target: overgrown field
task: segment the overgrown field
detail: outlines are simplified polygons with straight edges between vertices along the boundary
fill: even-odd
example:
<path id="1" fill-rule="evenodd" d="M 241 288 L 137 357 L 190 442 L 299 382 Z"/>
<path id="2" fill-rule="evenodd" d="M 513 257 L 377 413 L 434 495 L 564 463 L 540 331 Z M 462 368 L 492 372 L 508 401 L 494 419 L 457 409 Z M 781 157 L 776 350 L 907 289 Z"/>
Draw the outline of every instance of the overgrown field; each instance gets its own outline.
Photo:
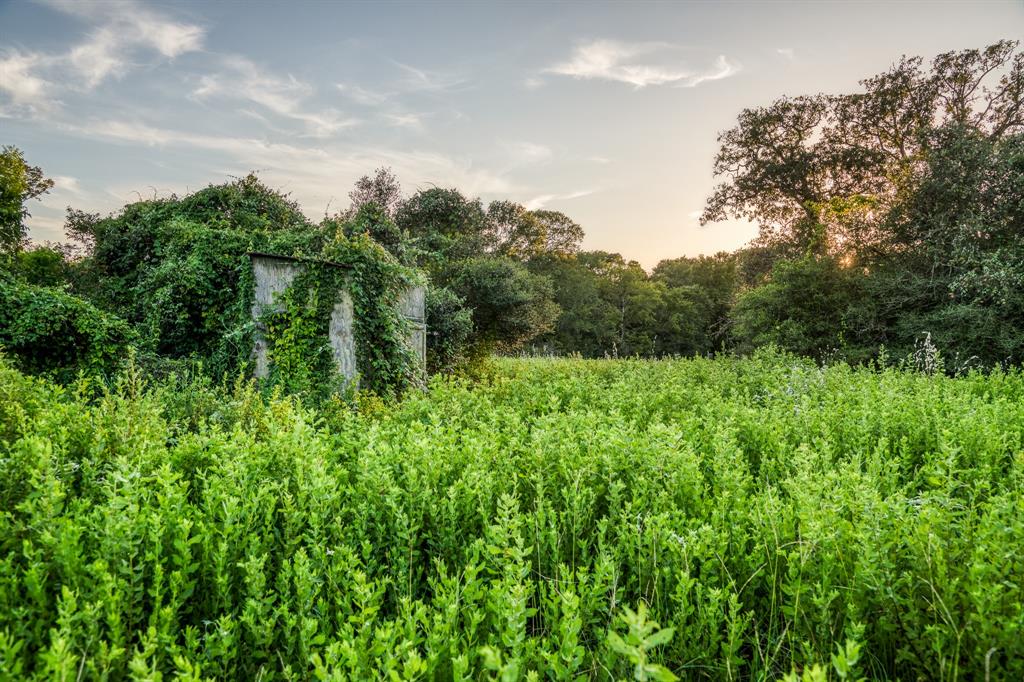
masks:
<path id="1" fill-rule="evenodd" d="M 1024 376 L 1018 371 L 958 377 L 827 367 L 765 352 L 750 359 L 655 361 L 502 360 L 482 383 L 441 382 L 395 406 L 364 400 L 358 413 L 341 405 L 313 413 L 288 400 L 266 400 L 246 385 L 223 391 L 197 380 L 150 386 L 129 374 L 116 391 L 97 397 L 53 387 L 0 364 L 0 677 L 7 679 L 506 679 L 772 679 L 795 671 L 809 678 L 1024 679 Z"/>

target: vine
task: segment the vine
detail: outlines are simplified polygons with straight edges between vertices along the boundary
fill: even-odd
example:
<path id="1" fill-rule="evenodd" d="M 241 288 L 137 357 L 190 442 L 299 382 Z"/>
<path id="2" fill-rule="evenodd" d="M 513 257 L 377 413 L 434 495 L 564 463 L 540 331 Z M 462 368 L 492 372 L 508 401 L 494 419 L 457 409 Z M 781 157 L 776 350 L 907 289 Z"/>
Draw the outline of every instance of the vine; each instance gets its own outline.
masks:
<path id="1" fill-rule="evenodd" d="M 407 342 L 412 327 L 398 309 L 399 298 L 406 288 L 422 283 L 416 271 L 400 264 L 380 245 L 365 234 L 346 236 L 340 232 L 324 249 L 322 261 L 308 261 L 280 299 L 281 309 L 265 313 L 260 320 L 265 327 L 271 368 L 268 384 L 288 392 L 320 399 L 347 389 L 335 366 L 329 339 L 330 317 L 342 292 L 347 291 L 351 297 L 354 317 L 353 322 L 359 388 L 384 395 L 397 394 L 424 381 L 417 358 Z"/>

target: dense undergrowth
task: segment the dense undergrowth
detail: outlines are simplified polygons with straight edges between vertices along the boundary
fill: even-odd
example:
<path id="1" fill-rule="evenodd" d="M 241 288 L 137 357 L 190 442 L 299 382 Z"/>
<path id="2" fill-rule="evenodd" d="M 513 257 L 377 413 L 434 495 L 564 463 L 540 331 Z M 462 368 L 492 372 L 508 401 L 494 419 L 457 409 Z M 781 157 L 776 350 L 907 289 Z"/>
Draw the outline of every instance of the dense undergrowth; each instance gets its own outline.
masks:
<path id="1" fill-rule="evenodd" d="M 100 398 L 84 387 L 61 389 L 0 364 L 0 677 L 54 680 L 107 679 L 596 679 L 772 679 L 796 672 L 810 679 L 1022 679 L 1024 664 L 1024 375 L 1017 371 L 948 376 L 836 366 L 823 369 L 791 357 L 762 353 L 750 359 L 654 361 L 500 360 L 478 385 L 447 379 L 396 404 L 365 401 L 357 413 L 339 403 L 312 414 L 290 399 L 266 400 L 246 384 L 223 390 L 199 378 L 149 386 L 130 373 Z"/>

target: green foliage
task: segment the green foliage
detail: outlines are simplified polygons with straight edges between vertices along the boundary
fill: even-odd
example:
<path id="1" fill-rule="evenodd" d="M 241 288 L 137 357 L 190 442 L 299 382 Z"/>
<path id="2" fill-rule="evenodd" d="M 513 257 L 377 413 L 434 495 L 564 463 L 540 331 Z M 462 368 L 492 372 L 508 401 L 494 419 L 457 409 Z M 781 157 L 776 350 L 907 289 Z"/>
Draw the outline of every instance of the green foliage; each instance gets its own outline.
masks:
<path id="1" fill-rule="evenodd" d="M 25 221 L 29 214 L 27 207 L 28 200 L 37 198 L 53 187 L 54 182 L 44 177 L 40 168 L 28 165 L 21 150 L 11 146 L 4 146 L 0 151 L 0 254 L 12 254 L 20 250 L 25 240 L 27 230 Z"/>
<path id="2" fill-rule="evenodd" d="M 124 321 L 99 309 L 85 301 L 58 289 L 34 286 L 14 281 L 0 274 L 0 351 L 17 360 L 18 366 L 28 372 L 45 374 L 62 381 L 71 381 L 81 372 L 89 375 L 110 376 L 125 358 L 127 350 L 135 340 L 135 335 Z"/>
<path id="3" fill-rule="evenodd" d="M 132 370 L 96 399 L 25 376 L 0 361 L 0 670 L 17 679 L 522 679 L 1020 679 L 1024 672 L 1024 376 L 1018 370 L 961 376 L 817 365 L 790 356 L 761 352 L 748 359 L 634 360 L 499 360 L 489 382 L 435 381 L 431 393 L 412 392 L 400 403 L 370 409 L 309 411 L 292 398 L 265 398 L 244 382 L 224 389 L 201 377 L 148 385 Z"/>
<path id="4" fill-rule="evenodd" d="M 385 248 L 399 263 L 408 264 L 412 261 L 407 237 L 388 215 L 386 211 L 377 204 L 372 202 L 364 204 L 350 217 L 341 223 L 341 227 L 346 237 L 354 237 L 360 235 L 366 235 Z"/>
<path id="5" fill-rule="evenodd" d="M 68 254 L 57 245 L 50 244 L 24 249 L 18 253 L 13 263 L 12 271 L 20 279 L 29 284 L 39 286 L 58 287 L 69 283 L 71 275 L 71 265 L 68 260 Z"/>
<path id="6" fill-rule="evenodd" d="M 402 240 L 393 222 L 372 202 L 347 219 L 327 220 L 320 226 L 313 226 L 287 197 L 269 189 L 251 175 L 237 181 L 205 189 L 185 197 L 139 202 L 108 218 L 75 213 L 68 217 L 76 239 L 91 246 L 91 255 L 77 266 L 82 291 L 103 307 L 117 312 L 138 330 L 143 349 L 159 357 L 200 361 L 207 372 L 215 376 L 233 376 L 246 369 L 253 348 L 253 281 L 249 253 L 256 251 L 309 259 L 306 271 L 288 293 L 284 312 L 268 317 L 270 350 L 273 367 L 270 385 L 319 400 L 340 387 L 327 345 L 329 316 L 343 286 L 353 297 L 359 370 L 365 388 L 385 392 L 422 381 L 405 341 L 408 332 L 396 306 L 399 292 L 417 275 L 399 263 L 374 238 L 394 247 Z M 323 260 L 342 264 L 342 269 L 319 265 Z"/>
<path id="7" fill-rule="evenodd" d="M 464 300 L 449 289 L 442 287 L 428 287 L 426 297 L 427 350 L 428 372 L 432 374 L 440 372 L 445 373 L 452 371 L 463 363 L 473 329 L 472 312 L 465 307 Z"/>
<path id="8" fill-rule="evenodd" d="M 473 311 L 475 342 L 489 349 L 512 349 L 540 333 L 550 329 L 558 315 L 558 306 L 552 301 L 553 293 L 551 281 L 545 277 L 531 273 L 525 266 L 509 258 L 481 257 L 462 261 L 452 266 L 451 289 L 460 296 Z"/>
<path id="9" fill-rule="evenodd" d="M 819 357 L 840 346 L 852 360 L 876 357 L 883 346 L 902 355 L 924 334 L 929 333 L 950 356 L 989 366 L 1024 360 L 1024 219 L 1020 198 L 1024 193 L 1024 56 L 1017 41 L 1003 40 L 984 48 L 940 54 L 924 69 L 922 58 L 903 58 L 884 73 L 862 80 L 858 92 L 833 96 L 783 97 L 767 107 L 743 110 L 735 127 L 721 134 L 714 172 L 725 180 L 710 197 L 702 220 L 711 221 L 731 216 L 758 220 L 762 236 L 739 255 L 739 272 L 746 288 L 731 315 L 739 351 L 771 341 L 792 351 Z M 842 263 L 850 277 L 837 277 L 837 268 L 809 268 L 807 257 Z M 846 294 L 838 287 L 856 285 Z"/>
<path id="10" fill-rule="evenodd" d="M 106 218 L 75 215 L 73 224 L 82 241 L 93 241 L 92 254 L 80 267 L 89 272 L 83 293 L 103 307 L 116 312 L 139 330 L 142 343 L 148 351 L 167 357 L 200 359 L 214 374 L 235 374 L 244 366 L 252 349 L 250 310 L 252 302 L 250 251 L 266 251 L 288 255 L 310 255 L 318 252 L 322 235 L 284 196 L 269 190 L 252 175 L 226 185 L 212 186 L 188 196 L 139 202 L 126 206 L 120 213 Z"/>
<path id="11" fill-rule="evenodd" d="M 627 628 L 627 632 L 624 637 L 613 630 L 608 633 L 607 642 L 610 649 L 627 660 L 633 665 L 633 679 L 641 682 L 651 680 L 658 682 L 671 682 L 678 679 L 672 672 L 662 665 L 649 663 L 648 660 L 652 650 L 656 647 L 670 642 L 674 634 L 673 628 L 659 629 L 657 623 L 647 620 L 646 605 L 641 601 L 636 612 L 624 607 L 620 619 Z"/>
<path id="12" fill-rule="evenodd" d="M 403 202 L 397 212 L 395 221 L 400 229 L 408 235 L 418 255 L 417 263 L 442 284 L 446 281 L 438 276 L 449 263 L 477 256 L 484 252 L 487 244 L 486 229 L 487 224 L 485 212 L 479 199 L 469 199 L 456 189 L 429 188 L 416 193 Z"/>
<path id="13" fill-rule="evenodd" d="M 578 353 L 586 357 L 634 355 L 648 356 L 689 355 L 719 351 L 726 341 L 727 314 L 736 290 L 735 259 L 727 254 L 693 259 L 683 258 L 661 261 L 650 275 L 635 261 L 627 261 L 618 254 L 597 251 L 561 256 L 536 257 L 528 263 L 531 271 L 548 276 L 555 284 L 555 300 L 562 311 L 552 332 L 539 338 L 538 342 L 561 353 Z"/>
<path id="14" fill-rule="evenodd" d="M 851 303 L 859 298 L 860 274 L 843 268 L 831 258 L 809 256 L 804 259 L 777 263 L 765 283 L 740 295 L 731 313 L 731 332 L 738 351 L 751 352 L 760 346 L 773 345 L 798 354 L 821 359 L 837 351 L 847 351 L 847 322 Z M 854 356 L 853 360 L 865 360 Z"/>
<path id="15" fill-rule="evenodd" d="M 401 264 L 380 244 L 366 234 L 349 237 L 339 234 L 324 247 L 323 255 L 328 261 L 342 265 L 349 270 L 346 284 L 353 301 L 357 358 L 361 379 L 366 387 L 379 392 L 385 392 L 423 383 L 424 378 L 420 375 L 413 351 L 407 342 L 410 329 L 398 310 L 399 297 L 406 288 L 417 284 L 423 285 L 422 277 L 416 271 Z"/>
<path id="16" fill-rule="evenodd" d="M 381 245 L 364 232 L 351 232 L 343 223 L 322 252 L 329 261 L 303 261 L 301 271 L 278 302 L 281 308 L 263 313 L 260 321 L 265 326 L 270 366 L 269 386 L 280 386 L 285 392 L 322 401 L 331 395 L 348 390 L 338 373 L 329 340 L 330 318 L 343 291 L 351 297 L 354 315 L 353 322 L 360 386 L 380 394 L 392 393 L 423 382 L 417 359 L 407 340 L 411 330 L 398 309 L 399 297 L 408 287 L 421 282 L 416 272 L 399 264 Z"/>
<path id="17" fill-rule="evenodd" d="M 486 241 L 491 252 L 521 260 L 528 260 L 542 255 L 547 256 L 563 257 L 576 252 L 583 237 L 583 229 L 567 216 L 557 211 L 532 211 L 519 204 L 508 201 L 494 201 L 489 204 L 486 213 Z"/>

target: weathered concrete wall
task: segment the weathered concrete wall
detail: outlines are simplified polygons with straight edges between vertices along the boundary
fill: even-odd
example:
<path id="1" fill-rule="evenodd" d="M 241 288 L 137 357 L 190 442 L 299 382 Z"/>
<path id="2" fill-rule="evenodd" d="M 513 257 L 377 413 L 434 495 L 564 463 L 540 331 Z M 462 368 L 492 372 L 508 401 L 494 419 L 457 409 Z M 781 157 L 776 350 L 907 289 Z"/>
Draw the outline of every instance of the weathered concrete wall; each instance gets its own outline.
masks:
<path id="1" fill-rule="evenodd" d="M 270 364 L 266 331 L 259 319 L 268 312 L 278 312 L 284 309 L 279 300 L 305 266 L 303 261 L 284 257 L 264 254 L 251 254 L 252 265 L 255 283 L 252 315 L 256 325 L 253 354 L 255 376 L 261 379 L 269 376 Z M 350 381 L 355 380 L 358 373 L 354 332 L 354 316 L 353 303 L 349 292 L 343 290 L 334 306 L 329 323 L 328 339 L 339 375 Z M 411 287 L 400 297 L 399 312 L 410 321 L 413 327 L 408 342 L 418 358 L 421 373 L 425 373 L 426 359 L 425 287 Z"/>
<path id="2" fill-rule="evenodd" d="M 266 339 L 266 328 L 259 320 L 266 313 L 283 311 L 283 307 L 279 299 L 302 270 L 301 264 L 297 261 L 253 255 L 251 258 L 254 278 L 254 300 L 252 308 L 252 316 L 256 326 L 253 355 L 255 378 L 264 379 L 269 376 L 269 348 Z"/>
<path id="3" fill-rule="evenodd" d="M 426 339 L 425 296 L 426 292 L 425 287 L 415 286 L 406 290 L 400 298 L 399 303 L 399 309 L 401 313 L 410 323 L 411 328 L 407 341 L 408 345 L 414 352 L 419 360 L 421 376 L 426 374 Z"/>

